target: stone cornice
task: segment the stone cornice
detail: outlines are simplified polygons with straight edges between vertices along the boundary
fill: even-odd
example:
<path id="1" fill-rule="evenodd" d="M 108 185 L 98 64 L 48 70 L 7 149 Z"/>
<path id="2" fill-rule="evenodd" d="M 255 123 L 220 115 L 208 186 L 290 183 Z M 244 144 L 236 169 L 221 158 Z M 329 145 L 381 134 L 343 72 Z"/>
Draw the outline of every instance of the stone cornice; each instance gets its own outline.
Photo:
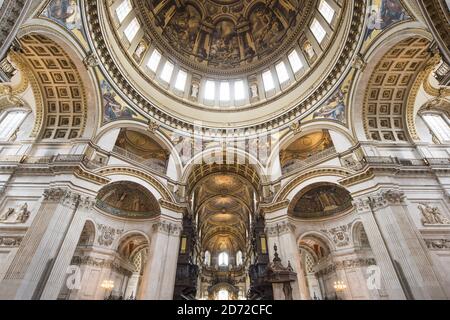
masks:
<path id="1" fill-rule="evenodd" d="M 272 213 L 277 211 L 279 210 L 286 209 L 289 207 L 290 201 L 288 200 L 284 200 L 279 202 L 268 204 L 261 204 L 260 207 L 262 210 L 264 214 Z"/>
<path id="2" fill-rule="evenodd" d="M 187 206 L 183 205 L 180 205 L 176 203 L 164 200 L 165 199 L 161 199 L 160 198 L 159 203 L 161 207 L 169 210 L 175 212 L 185 215 L 188 213 L 188 209 Z"/>

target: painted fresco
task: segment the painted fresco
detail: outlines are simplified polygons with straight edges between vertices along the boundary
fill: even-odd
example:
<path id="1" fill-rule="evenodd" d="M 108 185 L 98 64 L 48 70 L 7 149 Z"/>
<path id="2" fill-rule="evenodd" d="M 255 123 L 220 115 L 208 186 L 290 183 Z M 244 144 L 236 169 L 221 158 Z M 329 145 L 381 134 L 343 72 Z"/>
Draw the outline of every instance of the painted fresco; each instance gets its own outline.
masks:
<path id="1" fill-rule="evenodd" d="M 365 37 L 365 46 L 367 46 L 381 33 L 396 23 L 410 19 L 409 15 L 399 0 L 372 0 L 368 10 L 368 23 L 366 32 Z"/>

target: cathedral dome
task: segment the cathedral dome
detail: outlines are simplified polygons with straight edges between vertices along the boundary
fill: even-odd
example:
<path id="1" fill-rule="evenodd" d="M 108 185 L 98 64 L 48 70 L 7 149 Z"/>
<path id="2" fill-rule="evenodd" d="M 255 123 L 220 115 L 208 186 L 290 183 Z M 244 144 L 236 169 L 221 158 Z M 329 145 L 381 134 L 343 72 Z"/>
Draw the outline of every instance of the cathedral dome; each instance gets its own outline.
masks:
<path id="1" fill-rule="evenodd" d="M 255 0 L 237 1 L 233 0 L 175 1 L 114 0 L 104 3 L 89 3 L 87 9 L 91 30 L 92 39 L 96 46 L 104 70 L 138 112 L 158 118 L 165 126 L 191 129 L 196 121 L 202 121 L 202 127 L 215 128 L 240 128 L 249 132 L 270 122 L 272 127 L 285 126 L 314 111 L 351 67 L 355 50 L 361 42 L 364 17 L 364 5 L 356 1 L 314 0 L 277 0 L 265 1 Z M 94 22 L 104 16 L 111 22 L 98 25 Z"/>
<path id="2" fill-rule="evenodd" d="M 137 0 L 136 4 L 139 18 L 144 24 L 145 34 L 159 44 L 171 56 L 176 58 L 186 66 L 200 72 L 222 75 L 238 75 L 265 66 L 271 59 L 283 53 L 303 32 L 310 17 L 314 12 L 313 8 L 317 5 L 318 0 L 292 0 L 263 2 L 258 0 L 242 1 L 227 0 L 187 1 L 180 4 L 174 0 L 162 2 L 158 1 L 147 1 Z"/>

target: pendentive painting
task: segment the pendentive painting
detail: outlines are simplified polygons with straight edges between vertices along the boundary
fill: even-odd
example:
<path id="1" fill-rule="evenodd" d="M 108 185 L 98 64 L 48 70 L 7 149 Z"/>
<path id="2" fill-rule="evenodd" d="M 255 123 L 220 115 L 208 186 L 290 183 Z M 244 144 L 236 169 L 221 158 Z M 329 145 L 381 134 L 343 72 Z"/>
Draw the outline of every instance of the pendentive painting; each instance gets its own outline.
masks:
<path id="1" fill-rule="evenodd" d="M 408 13 L 399 0 L 371 0 L 371 4 L 369 7 L 368 17 L 369 21 L 367 27 L 365 38 L 365 46 L 368 46 L 379 34 L 393 25 L 398 22 L 404 21 L 410 19 L 410 17 Z"/>
<path id="2" fill-rule="evenodd" d="M 80 30 L 82 27 L 82 23 L 80 9 L 79 5 L 77 0 L 51 0 L 42 15 L 56 22 L 71 31 L 76 30 Z"/>

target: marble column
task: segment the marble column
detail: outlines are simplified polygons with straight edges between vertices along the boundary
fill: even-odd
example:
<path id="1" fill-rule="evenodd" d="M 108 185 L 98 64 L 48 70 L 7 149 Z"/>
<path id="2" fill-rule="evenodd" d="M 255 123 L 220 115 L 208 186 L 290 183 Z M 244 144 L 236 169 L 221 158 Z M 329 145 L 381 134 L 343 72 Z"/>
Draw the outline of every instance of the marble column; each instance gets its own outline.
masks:
<path id="1" fill-rule="evenodd" d="M 0 285 L 0 299 L 22 299 L 26 300 L 35 299 L 41 289 L 46 277 L 50 271 L 59 248 L 63 240 L 74 215 L 77 209 L 77 195 L 73 193 L 68 189 L 58 188 L 45 190 L 41 205 L 17 252 Z"/>
<path id="2" fill-rule="evenodd" d="M 92 198 L 79 195 L 78 208 L 62 244 L 54 263 L 50 274 L 44 288 L 40 299 L 45 300 L 56 300 L 67 277 L 67 272 L 69 268 L 75 251 L 85 224 L 87 215 L 93 207 L 95 202 Z"/>
<path id="3" fill-rule="evenodd" d="M 428 254 L 424 241 L 420 237 L 409 215 L 405 195 L 400 190 L 386 189 L 357 199 L 354 203 L 361 218 L 377 262 L 381 269 L 385 287 L 390 299 L 446 299 L 445 293 L 436 275 L 432 261 Z"/>
<path id="4" fill-rule="evenodd" d="M 301 257 L 294 233 L 294 227 L 286 220 L 282 220 L 275 222 L 267 222 L 267 240 L 269 248 L 269 256 L 272 261 L 274 257 L 274 245 L 277 245 L 279 257 L 281 258 L 283 265 L 287 266 L 289 262 L 293 269 L 297 274 L 297 280 L 292 284 L 293 290 L 292 294 L 294 300 L 308 300 L 311 298 L 309 292 L 306 281 L 305 273 L 301 264 Z"/>
<path id="5" fill-rule="evenodd" d="M 175 283 L 177 263 L 180 243 L 180 236 L 182 228 L 181 219 L 178 221 L 169 220 L 162 218 L 158 222 L 153 225 L 153 233 L 152 233 L 148 260 L 146 264 L 143 276 L 139 298 L 143 300 L 169 300 L 173 299 L 173 295 Z"/>

